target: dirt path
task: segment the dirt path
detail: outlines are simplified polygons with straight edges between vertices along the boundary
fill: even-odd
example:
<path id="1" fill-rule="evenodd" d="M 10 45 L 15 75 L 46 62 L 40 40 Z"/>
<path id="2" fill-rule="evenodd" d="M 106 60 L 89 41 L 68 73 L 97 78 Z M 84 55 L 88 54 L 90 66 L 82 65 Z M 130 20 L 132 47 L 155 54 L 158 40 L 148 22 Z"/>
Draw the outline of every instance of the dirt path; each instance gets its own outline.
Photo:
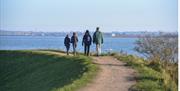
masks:
<path id="1" fill-rule="evenodd" d="M 133 80 L 136 73 L 135 74 L 135 70 L 132 69 L 124 65 L 126 64 L 122 62 L 117 60 L 117 59 L 110 56 L 105 56 L 103 57 L 93 57 L 94 60 L 93 63 L 98 65 L 100 67 L 100 71 L 93 81 L 83 88 L 82 88 L 78 91 L 128 91 L 130 87 L 136 83 L 136 82 L 137 81 Z M 49 51 L 38 51 L 47 53 L 46 52 L 54 54 L 62 55 L 64 56 L 67 54 L 57 52 Z M 72 56 L 71 54 L 70 56 Z"/>
<path id="2" fill-rule="evenodd" d="M 99 73 L 93 81 L 83 88 L 78 91 L 128 91 L 129 88 L 137 82 L 134 80 L 133 79 L 135 75 L 135 71 L 132 69 L 125 66 L 125 63 L 121 62 L 114 58 L 109 56 L 104 56 L 106 57 L 94 57 L 94 63 L 100 66 L 100 71 Z"/>

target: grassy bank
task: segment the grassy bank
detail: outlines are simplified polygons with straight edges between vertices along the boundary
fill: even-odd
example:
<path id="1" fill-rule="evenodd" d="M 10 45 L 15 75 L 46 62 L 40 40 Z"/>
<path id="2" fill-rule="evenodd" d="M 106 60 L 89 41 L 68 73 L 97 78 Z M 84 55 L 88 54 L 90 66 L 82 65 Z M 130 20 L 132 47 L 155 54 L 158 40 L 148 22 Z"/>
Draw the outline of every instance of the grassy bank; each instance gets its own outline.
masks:
<path id="1" fill-rule="evenodd" d="M 137 84 L 135 84 L 132 88 L 131 86 L 131 91 L 175 91 L 179 90 L 177 88 L 178 83 L 177 85 L 176 81 L 177 83 L 177 79 L 175 80 L 173 80 L 170 73 L 166 70 L 163 68 L 161 63 L 156 63 L 148 61 L 145 60 L 131 55 L 120 55 L 114 54 L 114 55 L 118 60 L 123 61 L 127 63 L 126 65 L 131 67 L 136 70 L 137 70 L 137 74 L 138 73 L 135 79 L 137 80 Z M 170 68 L 169 66 L 169 69 L 173 69 L 178 67 L 177 64 L 171 64 L 174 65 L 174 66 Z"/>
<path id="2" fill-rule="evenodd" d="M 34 51 L 0 51 L 0 90 L 3 91 L 73 91 L 84 85 L 92 79 L 92 77 L 96 74 L 97 68 L 96 66 L 91 63 L 91 59 L 87 57 L 81 56 L 73 57 L 67 56 L 63 56 L 56 54 L 51 53 L 47 51 L 46 52 Z"/>

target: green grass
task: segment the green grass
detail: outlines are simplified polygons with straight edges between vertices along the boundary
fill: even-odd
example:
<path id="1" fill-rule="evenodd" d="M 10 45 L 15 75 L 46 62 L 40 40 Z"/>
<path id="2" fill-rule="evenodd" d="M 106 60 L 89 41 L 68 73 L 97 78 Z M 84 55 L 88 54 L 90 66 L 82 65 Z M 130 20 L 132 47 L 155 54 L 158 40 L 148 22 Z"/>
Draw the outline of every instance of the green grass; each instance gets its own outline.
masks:
<path id="1" fill-rule="evenodd" d="M 134 69 L 138 72 L 138 73 L 135 79 L 138 82 L 135 85 L 130 88 L 131 90 L 132 91 L 177 91 L 177 85 L 173 82 L 175 81 L 169 80 L 170 78 L 170 74 L 169 74 L 163 71 L 165 70 L 161 67 L 161 64 L 155 63 L 151 64 L 151 62 L 149 62 L 143 59 L 130 55 L 121 55 L 113 54 L 113 56 L 115 56 L 118 60 L 123 61 L 127 63 L 126 65 L 133 68 Z"/>
<path id="2" fill-rule="evenodd" d="M 46 52 L 30 51 L 2 51 L 1 49 L 0 54 L 0 91 L 73 91 L 83 86 L 92 79 L 95 74 L 96 74 L 97 68 L 94 64 L 91 63 L 91 59 L 87 57 L 81 56 L 74 57 L 66 56 L 62 56 L 55 54 Z"/>

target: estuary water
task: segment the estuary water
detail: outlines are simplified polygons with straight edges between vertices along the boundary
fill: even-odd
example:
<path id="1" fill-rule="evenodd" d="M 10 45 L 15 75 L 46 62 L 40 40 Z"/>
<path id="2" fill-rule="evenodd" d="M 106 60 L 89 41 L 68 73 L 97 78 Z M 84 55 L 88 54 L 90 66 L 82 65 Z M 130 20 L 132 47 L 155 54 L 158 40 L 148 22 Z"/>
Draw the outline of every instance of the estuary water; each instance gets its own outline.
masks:
<path id="1" fill-rule="evenodd" d="M 33 49 L 54 49 L 63 50 L 65 51 L 64 41 L 64 37 L 45 36 L 0 36 L 0 50 L 16 50 Z M 115 52 L 120 52 L 122 50 L 127 53 L 130 54 L 138 54 L 133 49 L 135 46 L 135 40 L 136 42 L 137 38 L 120 38 L 104 37 L 104 44 L 102 44 L 102 52 L 110 52 L 108 51 Z M 84 49 L 82 45 L 82 36 L 79 36 L 78 39 L 79 39 L 77 49 L 78 51 L 82 52 Z M 95 44 L 92 44 L 91 47 L 91 52 L 95 52 Z M 72 47 L 70 49 L 72 52 Z"/>

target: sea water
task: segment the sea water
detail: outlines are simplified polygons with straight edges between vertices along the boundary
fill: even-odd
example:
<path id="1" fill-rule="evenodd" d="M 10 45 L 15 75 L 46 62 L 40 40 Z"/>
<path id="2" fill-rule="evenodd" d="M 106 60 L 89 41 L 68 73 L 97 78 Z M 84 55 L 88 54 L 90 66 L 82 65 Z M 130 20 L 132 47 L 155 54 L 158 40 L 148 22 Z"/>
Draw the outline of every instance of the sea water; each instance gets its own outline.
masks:
<path id="1" fill-rule="evenodd" d="M 64 41 L 64 37 L 46 36 L 0 36 L 0 50 L 16 50 L 33 49 L 54 49 L 63 50 L 65 51 Z M 136 54 L 138 53 L 133 50 L 134 49 L 137 38 L 118 38 L 108 37 L 104 37 L 104 43 L 102 45 L 102 52 L 118 52 L 123 51 L 129 54 Z M 78 51 L 83 52 L 84 48 L 82 45 L 82 36 L 79 36 L 78 39 L 79 39 L 77 49 Z M 91 52 L 95 52 L 95 44 L 92 43 L 91 48 L 90 47 Z M 72 47 L 71 46 L 70 51 L 72 51 Z"/>

